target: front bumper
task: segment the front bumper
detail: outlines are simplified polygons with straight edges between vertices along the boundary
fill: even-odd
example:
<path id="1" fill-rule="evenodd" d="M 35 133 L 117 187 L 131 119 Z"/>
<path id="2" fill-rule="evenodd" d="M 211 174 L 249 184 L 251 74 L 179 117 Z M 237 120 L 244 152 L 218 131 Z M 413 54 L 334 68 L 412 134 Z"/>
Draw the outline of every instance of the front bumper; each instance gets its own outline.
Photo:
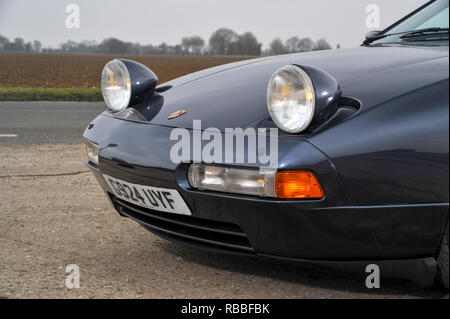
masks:
<path id="1" fill-rule="evenodd" d="M 434 256 L 441 238 L 443 224 L 448 212 L 448 204 L 356 206 L 352 206 L 337 173 L 332 164 L 321 152 L 308 142 L 287 139 L 279 141 L 279 163 L 286 169 L 311 169 L 317 174 L 325 189 L 326 198 L 322 200 L 298 201 L 287 201 L 199 191 L 190 188 L 186 175 L 188 164 L 175 165 L 169 160 L 170 146 L 169 139 L 171 128 L 119 120 L 103 115 L 94 120 L 92 128 L 85 131 L 85 138 L 100 144 L 99 167 L 88 164 L 117 211 L 123 216 L 131 218 L 161 237 L 188 245 L 222 252 L 266 257 L 291 262 L 316 265 L 364 274 L 365 266 L 370 262 L 385 266 L 384 276 L 408 279 L 421 279 L 417 283 L 425 286 L 433 282 L 436 269 Z M 102 174 L 106 174 L 132 183 L 177 189 L 192 211 L 192 217 L 161 213 L 144 209 L 122 201 L 113 196 Z"/>

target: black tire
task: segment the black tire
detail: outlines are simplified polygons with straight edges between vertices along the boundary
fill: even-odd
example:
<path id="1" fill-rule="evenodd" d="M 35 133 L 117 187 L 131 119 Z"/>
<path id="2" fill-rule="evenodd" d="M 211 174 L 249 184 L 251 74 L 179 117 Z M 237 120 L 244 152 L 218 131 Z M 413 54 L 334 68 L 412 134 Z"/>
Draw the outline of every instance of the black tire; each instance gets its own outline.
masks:
<path id="1" fill-rule="evenodd" d="M 437 278 L 440 283 L 446 288 L 449 289 L 449 249 L 448 245 L 449 239 L 449 224 L 447 220 L 447 224 L 439 252 L 438 259 L 437 257 L 438 269 Z"/>

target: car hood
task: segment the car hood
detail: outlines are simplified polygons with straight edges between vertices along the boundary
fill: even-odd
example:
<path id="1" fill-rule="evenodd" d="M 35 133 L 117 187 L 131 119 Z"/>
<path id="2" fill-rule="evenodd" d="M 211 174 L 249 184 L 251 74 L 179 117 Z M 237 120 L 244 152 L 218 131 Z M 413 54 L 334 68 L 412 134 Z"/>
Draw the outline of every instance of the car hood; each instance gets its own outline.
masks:
<path id="1" fill-rule="evenodd" d="M 351 97 L 359 101 L 363 112 L 386 101 L 448 78 L 448 48 L 404 47 L 359 47 L 360 48 L 310 52 L 248 60 L 213 68 L 198 72 L 167 82 L 172 88 L 160 94 L 158 101 L 160 111 L 153 115 L 148 123 L 175 127 L 192 128 L 194 120 L 201 120 L 202 128 L 214 127 L 219 129 L 243 127 L 269 115 L 266 104 L 266 91 L 268 82 L 274 71 L 287 64 L 295 64 L 317 68 L 327 72 L 336 79 L 342 88 L 343 96 Z M 187 111 L 184 115 L 168 120 L 169 115 L 179 110 Z M 151 113 L 152 105 L 145 107 Z"/>

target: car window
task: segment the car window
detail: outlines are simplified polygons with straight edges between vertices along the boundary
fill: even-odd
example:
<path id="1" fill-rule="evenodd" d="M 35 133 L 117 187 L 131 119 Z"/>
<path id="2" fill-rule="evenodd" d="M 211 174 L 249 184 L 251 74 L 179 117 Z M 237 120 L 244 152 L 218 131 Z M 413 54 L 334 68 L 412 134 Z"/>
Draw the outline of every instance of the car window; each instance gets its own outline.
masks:
<path id="1" fill-rule="evenodd" d="M 428 20 L 417 27 L 416 29 L 422 29 L 435 27 L 448 28 L 449 26 L 449 8 L 446 8 L 446 9 L 440 12 Z"/>
<path id="2" fill-rule="evenodd" d="M 449 0 L 437 0 L 407 19 L 396 26 L 388 30 L 387 33 L 397 33 L 404 32 L 412 30 L 416 30 L 424 28 L 435 27 L 448 28 L 449 26 L 448 17 L 449 19 Z"/>
<path id="3" fill-rule="evenodd" d="M 439 40 L 446 40 L 448 45 L 449 12 L 449 0 L 436 0 L 403 21 L 385 30 L 383 34 L 389 35 L 373 42 L 374 44 L 385 43 L 402 43 L 406 42 L 411 43 L 411 41 L 404 39 L 403 35 L 411 31 L 420 30 L 431 28 L 447 29 L 447 38 L 445 39 L 445 34 L 439 37 Z M 419 39 L 414 39 L 417 40 L 426 41 L 431 39 L 436 40 L 436 36 L 427 38 L 425 34 Z"/>

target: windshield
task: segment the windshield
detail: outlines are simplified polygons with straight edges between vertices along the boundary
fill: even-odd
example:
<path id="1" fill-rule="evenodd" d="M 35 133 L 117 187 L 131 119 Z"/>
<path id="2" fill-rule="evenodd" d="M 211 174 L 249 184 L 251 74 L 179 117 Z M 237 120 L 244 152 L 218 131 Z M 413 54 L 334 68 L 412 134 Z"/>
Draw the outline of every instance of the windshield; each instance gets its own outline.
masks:
<path id="1" fill-rule="evenodd" d="M 388 43 L 402 43 L 411 44 L 411 42 L 418 42 L 437 41 L 444 42 L 448 45 L 449 12 L 449 0 L 436 0 L 421 10 L 397 24 L 395 24 L 387 29 L 382 34 L 389 35 L 381 39 L 374 41 L 373 44 Z M 447 30 L 441 37 L 437 38 L 436 35 L 429 32 L 413 34 L 413 36 L 404 36 L 407 32 L 419 30 L 429 29 L 431 28 L 435 28 L 434 33 L 439 32 L 436 30 Z"/>

